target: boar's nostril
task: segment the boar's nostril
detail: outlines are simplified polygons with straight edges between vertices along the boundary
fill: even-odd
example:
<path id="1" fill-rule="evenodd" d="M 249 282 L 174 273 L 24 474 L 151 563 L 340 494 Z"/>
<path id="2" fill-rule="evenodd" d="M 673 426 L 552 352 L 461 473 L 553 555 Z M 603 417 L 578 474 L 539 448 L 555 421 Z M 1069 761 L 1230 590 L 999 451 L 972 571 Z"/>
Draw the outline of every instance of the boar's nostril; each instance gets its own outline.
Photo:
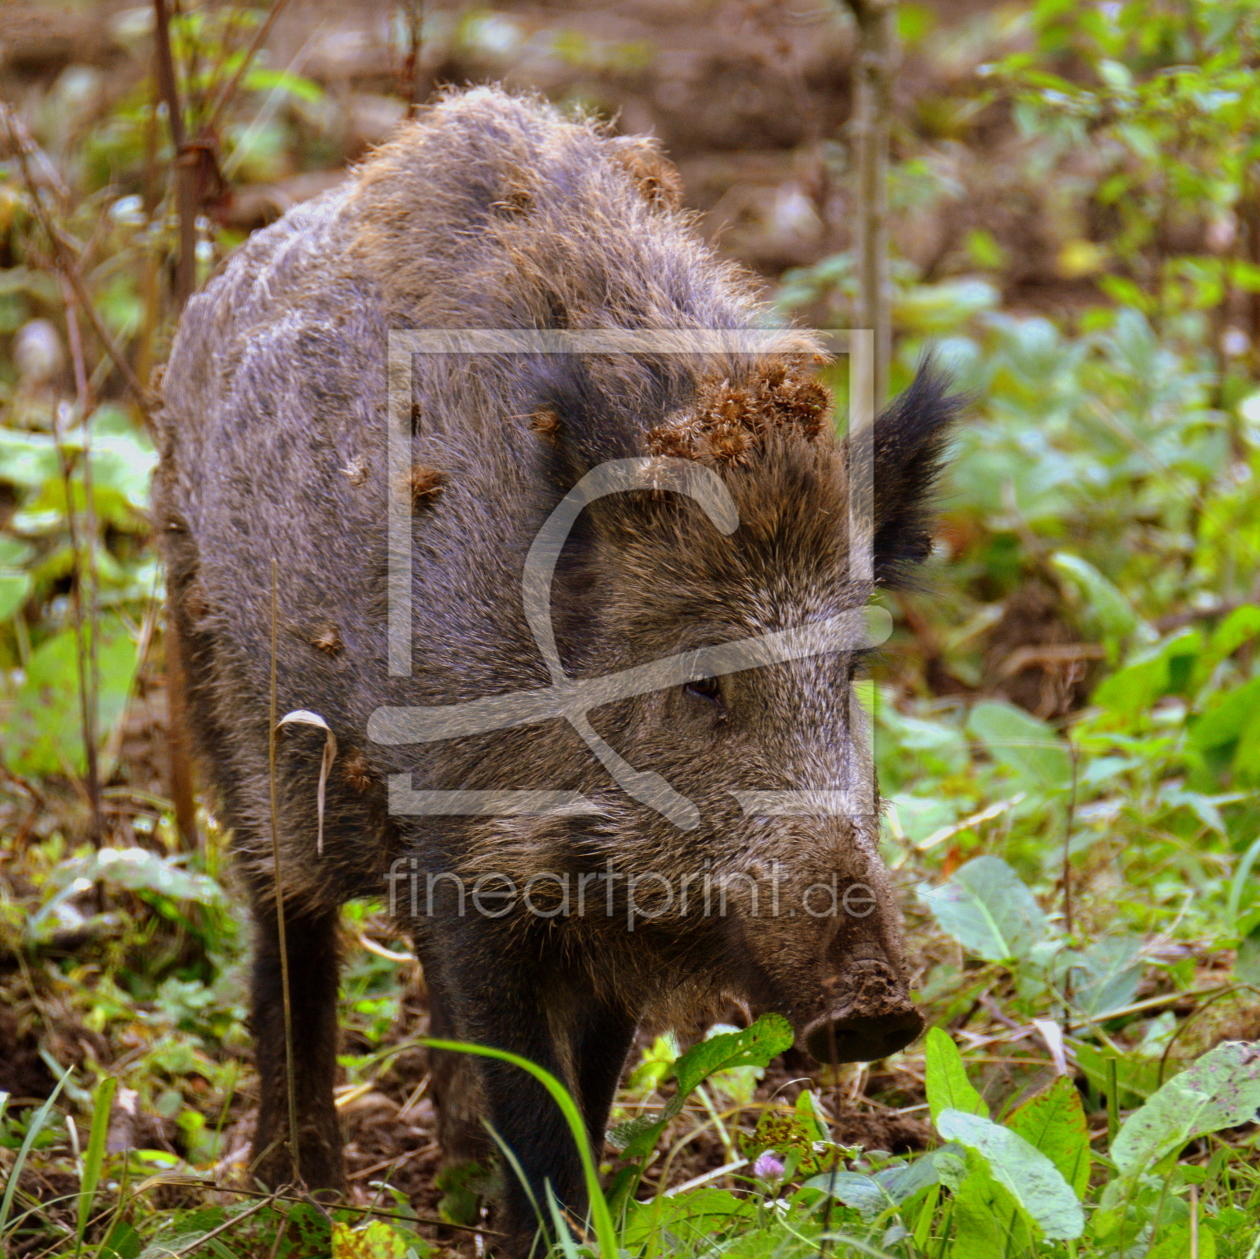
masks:
<path id="1" fill-rule="evenodd" d="M 817 1020 L 806 1029 L 803 1038 L 805 1050 L 821 1062 L 841 1063 L 874 1061 L 901 1050 L 917 1038 L 924 1026 L 922 1016 L 912 1007 L 906 1005 L 896 1010 L 878 1014 L 857 1013 L 836 1018 L 829 1016 Z"/>

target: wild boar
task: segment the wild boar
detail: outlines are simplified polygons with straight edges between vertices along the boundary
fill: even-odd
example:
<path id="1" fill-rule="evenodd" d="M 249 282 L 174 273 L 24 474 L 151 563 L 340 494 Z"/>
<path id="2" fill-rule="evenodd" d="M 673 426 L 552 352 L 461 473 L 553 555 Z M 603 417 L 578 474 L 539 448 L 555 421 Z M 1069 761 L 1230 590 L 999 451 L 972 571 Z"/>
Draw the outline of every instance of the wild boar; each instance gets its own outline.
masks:
<path id="1" fill-rule="evenodd" d="M 253 1165 L 264 1181 L 338 1190 L 345 1182 L 334 1089 L 339 907 L 350 897 L 385 899 L 422 959 L 433 1033 L 514 1051 L 554 1071 L 577 1096 L 597 1148 L 636 1028 L 738 1003 L 786 1015 L 811 1054 L 841 1061 L 876 1059 L 906 1046 L 922 1027 L 907 994 L 899 918 L 876 847 L 877 808 L 811 807 L 862 776 L 862 721 L 850 684 L 862 653 L 858 636 L 803 647 L 799 634 L 860 615 L 875 587 L 892 585 L 929 550 L 928 502 L 956 405 L 929 369 L 875 425 L 870 563 L 850 565 L 849 453 L 835 435 L 830 396 L 817 379 L 818 343 L 802 331 L 777 333 L 749 278 L 715 256 L 678 205 L 678 179 L 650 141 L 620 138 L 532 99 L 481 88 L 442 97 L 335 189 L 252 237 L 185 311 L 166 371 L 155 501 L 196 743 L 233 839 L 255 920 L 252 1013 L 261 1096 Z M 524 1250 L 546 1185 L 579 1214 L 586 1202 L 578 1157 L 558 1110 L 535 1082 L 507 1063 L 443 1054 L 433 1064 L 442 1140 L 451 1159 L 485 1155 L 484 1119 L 513 1152 L 530 1185 L 504 1171 L 496 1225 Z M 285 937 L 298 1150 L 291 1150 L 280 929 Z M 433 352 L 390 354 L 390 334 L 456 331 Z M 652 350 L 652 336 L 697 329 L 695 348 Z M 460 332 L 528 334 L 470 351 Z M 743 334 L 773 337 L 773 353 L 740 349 Z"/>

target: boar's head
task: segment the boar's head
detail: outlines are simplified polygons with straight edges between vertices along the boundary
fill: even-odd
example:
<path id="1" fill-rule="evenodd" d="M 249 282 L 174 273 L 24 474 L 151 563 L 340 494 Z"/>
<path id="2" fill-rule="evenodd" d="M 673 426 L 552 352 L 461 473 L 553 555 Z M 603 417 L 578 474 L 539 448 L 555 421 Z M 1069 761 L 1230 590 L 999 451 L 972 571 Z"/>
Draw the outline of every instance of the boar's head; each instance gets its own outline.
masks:
<path id="1" fill-rule="evenodd" d="M 877 848 L 878 812 L 864 711 L 853 692 L 864 644 L 851 638 L 790 659 L 749 660 L 750 666 L 697 677 L 591 711 L 591 725 L 631 766 L 659 775 L 697 811 L 688 822 L 645 807 L 607 830 L 610 854 L 639 877 L 629 889 L 642 941 L 686 924 L 682 953 L 693 962 L 703 956 L 723 991 L 790 1018 L 802 1046 L 820 1060 L 873 1060 L 906 1046 L 923 1027 L 907 993 L 899 916 Z M 869 560 L 854 564 L 850 554 L 850 453 L 832 433 L 830 399 L 800 364 L 780 362 L 752 373 L 744 383 L 703 385 L 697 403 L 649 432 L 650 454 L 698 462 L 717 474 L 739 518 L 726 535 L 686 496 L 648 490 L 610 497 L 592 508 L 591 539 L 565 617 L 586 627 L 567 635 L 570 673 L 596 677 L 716 644 L 758 643 L 801 627 L 860 622 L 874 589 L 895 584 L 929 551 L 928 504 L 955 404 L 930 366 L 874 426 Z"/>

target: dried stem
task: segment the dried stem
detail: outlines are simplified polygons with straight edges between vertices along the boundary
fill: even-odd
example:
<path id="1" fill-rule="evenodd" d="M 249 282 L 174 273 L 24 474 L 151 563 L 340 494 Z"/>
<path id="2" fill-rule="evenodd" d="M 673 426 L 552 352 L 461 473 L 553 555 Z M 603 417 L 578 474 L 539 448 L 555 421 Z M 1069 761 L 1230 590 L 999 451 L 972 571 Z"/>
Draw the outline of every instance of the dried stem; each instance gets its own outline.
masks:
<path id="1" fill-rule="evenodd" d="M 17 158 L 25 187 L 33 209 L 53 247 L 58 269 L 72 289 L 82 311 L 87 315 L 95 333 L 147 420 L 154 409 L 154 402 L 147 389 L 142 386 L 125 356 L 105 328 L 96 309 L 84 287 L 79 272 L 79 257 L 77 249 L 56 224 L 49 213 L 30 167 L 30 159 L 40 151 L 19 119 L 7 105 L 0 103 L 0 115 L 3 119 L 9 142 Z"/>
<path id="2" fill-rule="evenodd" d="M 279 835 L 276 767 L 277 719 L 278 589 L 278 566 L 274 556 L 272 560 L 270 682 L 268 752 L 274 895 L 276 907 L 277 935 L 280 957 L 290 1138 L 290 1153 L 295 1176 L 300 1179 L 299 1136 L 296 1100 L 296 1088 L 289 971 Z"/>
<path id="3" fill-rule="evenodd" d="M 197 153 L 188 147 L 171 45 L 169 17 L 165 0 L 154 0 L 156 73 L 161 96 L 166 108 L 174 155 L 173 176 L 179 245 L 174 300 L 176 314 L 181 311 L 194 290 L 196 275 L 196 220 L 198 210 L 195 183 L 195 166 L 198 161 Z"/>
<path id="4" fill-rule="evenodd" d="M 267 17 L 258 28 L 240 64 L 228 82 L 215 99 L 200 130 L 204 137 L 213 133 L 225 109 L 234 95 L 262 45 L 265 41 L 279 15 L 289 0 L 274 0 Z"/>
<path id="5" fill-rule="evenodd" d="M 75 633 L 81 732 L 84 747 L 86 772 L 85 785 L 90 811 L 90 837 L 95 847 L 100 847 L 103 836 L 96 735 L 96 707 L 91 682 L 89 637 L 95 637 L 96 624 L 86 627 L 82 597 L 83 551 L 77 510 L 74 503 L 73 464 L 64 440 L 62 409 L 68 404 L 56 403 L 52 409 L 52 427 L 66 501 L 66 516 L 72 560 L 71 607 Z"/>
<path id="6" fill-rule="evenodd" d="M 877 409 L 887 401 L 891 355 L 891 296 L 888 254 L 888 158 L 898 46 L 896 30 L 896 0 L 848 0 L 858 26 L 858 41 L 853 72 L 853 112 L 850 126 L 858 179 L 854 250 L 859 286 L 855 325 L 875 332 L 875 388 Z"/>
<path id="7" fill-rule="evenodd" d="M 88 590 L 88 623 L 90 630 L 86 640 L 87 666 L 80 679 L 83 688 L 84 732 L 88 799 L 91 812 L 91 837 L 98 848 L 104 835 L 101 801 L 101 784 L 97 745 L 97 719 L 99 711 L 99 588 L 96 554 L 98 532 L 92 476 L 89 419 L 91 399 L 77 314 L 77 302 L 72 288 L 63 274 L 61 279 L 66 318 L 67 332 L 76 390 L 76 410 L 83 433 L 83 448 L 80 465 L 85 501 L 84 517 L 87 536 L 86 571 Z M 75 586 L 81 588 L 83 574 L 76 554 Z M 67 510 L 69 519 L 74 517 L 74 509 L 67 484 Z"/>

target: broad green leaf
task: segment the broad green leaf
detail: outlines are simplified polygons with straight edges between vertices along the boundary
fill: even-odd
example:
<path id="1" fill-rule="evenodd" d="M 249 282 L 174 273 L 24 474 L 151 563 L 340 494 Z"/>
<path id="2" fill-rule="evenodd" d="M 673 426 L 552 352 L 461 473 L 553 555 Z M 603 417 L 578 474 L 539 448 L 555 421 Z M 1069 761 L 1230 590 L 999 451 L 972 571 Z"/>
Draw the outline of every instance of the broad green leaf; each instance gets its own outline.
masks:
<path id="1" fill-rule="evenodd" d="M 331 1259 L 407 1259 L 407 1246 L 402 1236 L 387 1223 L 380 1220 L 374 1220 L 356 1228 L 344 1223 L 333 1222 L 331 1232 Z"/>
<path id="2" fill-rule="evenodd" d="M 1246 604 L 1231 611 L 1211 635 L 1207 646 L 1196 665 L 1196 684 L 1201 685 L 1221 661 L 1225 659 L 1245 643 L 1260 633 L 1260 607 L 1255 604 Z"/>
<path id="3" fill-rule="evenodd" d="M 969 1082 L 960 1052 L 951 1037 L 942 1028 L 934 1027 L 927 1032 L 924 1041 L 927 1097 L 933 1122 L 947 1109 L 989 1117 L 989 1109 L 980 1094 Z"/>
<path id="4" fill-rule="evenodd" d="M 1138 619 L 1128 601 L 1115 586 L 1091 564 L 1080 556 L 1064 552 L 1056 552 L 1051 558 L 1051 565 L 1075 587 L 1088 611 L 1109 641 L 1109 651 L 1113 651 L 1117 642 L 1132 633 L 1138 625 Z"/>
<path id="5" fill-rule="evenodd" d="M 1189 1224 L 1185 1223 L 1168 1230 L 1166 1235 L 1161 1227 L 1160 1235 L 1146 1255 L 1146 1259 L 1185 1259 L 1193 1253 L 1191 1249 Z M 1200 1219 L 1197 1232 L 1197 1259 L 1216 1259 L 1217 1251 L 1214 1232 L 1206 1220 Z"/>
<path id="6" fill-rule="evenodd" d="M 923 1189 L 935 1184 L 958 1184 L 965 1175 L 965 1151 L 957 1145 L 946 1145 L 923 1154 L 907 1163 L 884 1168 L 870 1176 L 844 1171 L 823 1173 L 806 1181 L 802 1187 L 818 1189 L 831 1194 L 869 1219 L 892 1206 L 898 1206 Z"/>
<path id="7" fill-rule="evenodd" d="M 1192 1066 L 1162 1086 L 1142 1108 L 1125 1119 L 1111 1146 L 1111 1157 L 1123 1174 L 1134 1177 L 1197 1136 L 1255 1120 L 1260 1109 L 1260 1045 L 1243 1042 L 1224 1042 L 1199 1058 Z"/>
<path id="8" fill-rule="evenodd" d="M 846 1205 L 857 1210 L 864 1220 L 870 1221 L 897 1204 L 874 1177 L 865 1174 L 848 1171 L 835 1171 L 812 1177 L 804 1183 L 804 1187 L 820 1189 Z"/>
<path id="9" fill-rule="evenodd" d="M 755 1215 L 756 1208 L 750 1200 L 738 1198 L 731 1191 L 710 1187 L 702 1187 L 690 1192 L 668 1196 L 659 1195 L 647 1203 L 631 1203 L 629 1216 L 620 1240 L 634 1249 L 651 1239 L 677 1234 L 684 1237 L 703 1236 L 739 1229 L 749 1217 Z"/>
<path id="10" fill-rule="evenodd" d="M 51 435 L 14 430 L 0 429 L 0 480 L 25 489 L 38 489 L 47 482 L 61 478 L 60 465 L 55 440 Z"/>
<path id="11" fill-rule="evenodd" d="M 973 953 L 988 961 L 1009 961 L 1028 956 L 1034 947 L 1047 937 L 1046 918 L 1030 891 L 1004 861 L 991 855 L 982 855 L 963 866 L 944 884 L 937 888 L 921 885 L 918 889 L 940 926 Z"/>
<path id="12" fill-rule="evenodd" d="M 1071 764 L 1067 750 L 1052 728 L 1015 706 L 997 701 L 986 701 L 975 706 L 968 720 L 968 730 L 979 739 L 996 762 L 1008 768 L 1023 785 L 1042 792 L 1052 792 L 1068 788 L 1071 782 Z"/>
<path id="13" fill-rule="evenodd" d="M 12 616 L 22 607 L 30 593 L 33 583 L 29 573 L 0 571 L 0 620 L 6 620 Z"/>
<path id="14" fill-rule="evenodd" d="M 0 723 L 0 746 L 6 766 L 16 772 L 31 775 L 83 773 L 85 766 L 77 661 L 78 641 L 73 629 L 64 630 L 43 643 L 33 654 L 23 682 L 6 717 Z M 97 656 L 99 675 L 97 730 L 99 745 L 104 745 L 113 726 L 123 715 L 137 665 L 136 643 L 127 628 L 115 619 L 103 620 L 99 632 Z"/>
<path id="15" fill-rule="evenodd" d="M 1203 750 L 1224 746 L 1240 738 L 1260 709 L 1260 678 L 1256 678 L 1225 694 L 1221 701 L 1201 716 L 1193 725 L 1190 732 L 1190 742 L 1193 747 Z"/>
<path id="16" fill-rule="evenodd" d="M 136 891 L 149 891 L 177 900 L 185 900 L 208 905 L 224 903 L 224 895 L 218 883 L 208 875 L 192 872 L 175 863 L 175 859 L 164 857 L 150 850 L 137 847 L 123 848 L 103 847 L 86 858 L 65 862 L 56 872 L 56 882 L 65 886 L 81 881 L 91 883 L 101 880 Z"/>
<path id="17" fill-rule="evenodd" d="M 1050 1159 L 1080 1199 L 1089 1185 L 1090 1153 L 1088 1125 L 1079 1093 L 1069 1076 L 1059 1076 L 1049 1087 L 1014 1110 L 1005 1121 L 1005 1125 Z"/>
<path id="18" fill-rule="evenodd" d="M 743 1066 L 766 1066 L 770 1060 L 791 1046 L 794 1039 L 793 1029 L 786 1019 L 776 1014 L 764 1014 L 746 1030 L 719 1035 L 696 1045 L 676 1061 L 674 1071 L 678 1089 L 677 1097 L 684 1099 L 713 1072 Z"/>
<path id="19" fill-rule="evenodd" d="M 941 1135 L 979 1153 L 986 1161 L 990 1174 L 1010 1195 L 1046 1239 L 1053 1240 L 1070 1240 L 1081 1236 L 1084 1228 L 1084 1215 L 1076 1194 L 1052 1161 L 1017 1133 L 981 1116 L 947 1109 L 936 1120 Z"/>
<path id="20" fill-rule="evenodd" d="M 1142 942 L 1138 937 L 1104 936 L 1082 952 L 1069 951 L 1060 956 L 1056 977 L 1061 989 L 1067 991 L 1069 974 L 1072 1004 L 1083 1014 L 1092 1017 L 1126 1006 L 1135 999 L 1145 967 L 1140 960 Z"/>
<path id="21" fill-rule="evenodd" d="M 1093 703 L 1122 717 L 1131 718 L 1149 712 L 1156 700 L 1173 688 L 1174 675 L 1184 671 L 1187 663 L 1195 662 L 1203 649 L 1203 636 L 1197 629 L 1189 628 L 1179 632 L 1166 642 L 1142 649 L 1121 668 L 1103 681 L 1091 697 Z"/>
<path id="22" fill-rule="evenodd" d="M 677 1091 L 656 1117 L 643 1116 L 613 1129 L 608 1136 L 627 1158 L 643 1158 L 651 1151 L 664 1127 L 679 1114 L 693 1090 L 713 1073 L 743 1066 L 766 1066 L 772 1058 L 791 1046 L 795 1037 L 791 1025 L 779 1014 L 764 1014 L 748 1029 L 719 1035 L 695 1045 L 674 1064 Z"/>
<path id="23" fill-rule="evenodd" d="M 1007 1259 L 1028 1249 L 1030 1229 L 1019 1205 L 992 1173 L 986 1160 L 976 1151 L 967 1151 L 967 1175 L 953 1193 L 953 1209 L 950 1226 L 952 1244 L 948 1253 L 951 1259 Z"/>

